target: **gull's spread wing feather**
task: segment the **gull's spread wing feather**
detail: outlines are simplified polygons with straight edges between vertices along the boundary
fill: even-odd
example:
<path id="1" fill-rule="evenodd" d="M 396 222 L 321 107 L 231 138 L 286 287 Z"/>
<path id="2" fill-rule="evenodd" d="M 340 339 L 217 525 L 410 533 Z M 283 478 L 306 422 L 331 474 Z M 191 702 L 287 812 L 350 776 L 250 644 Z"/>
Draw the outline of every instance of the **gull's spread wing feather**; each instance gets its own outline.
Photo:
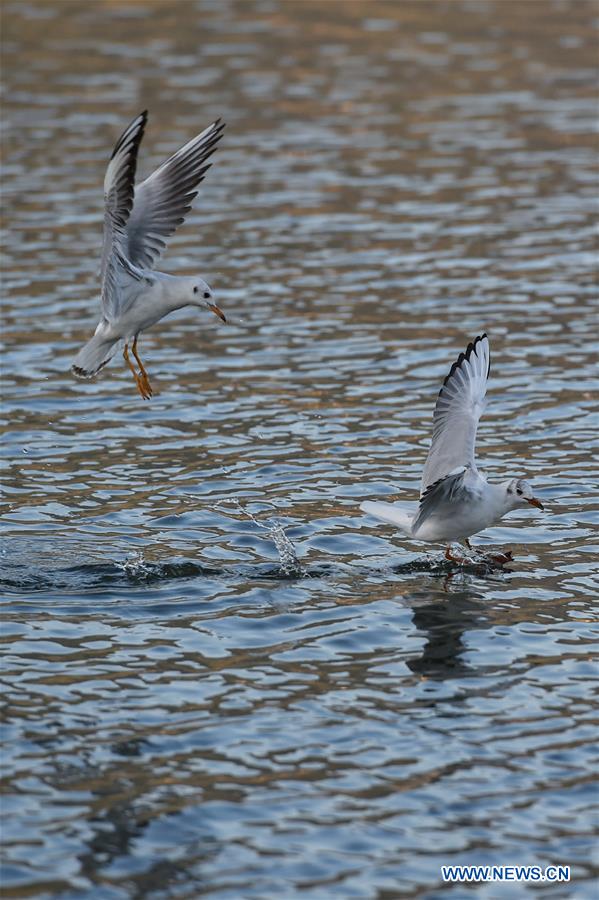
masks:
<path id="1" fill-rule="evenodd" d="M 200 134 L 187 143 L 136 188 L 131 212 L 126 225 L 127 241 L 127 254 L 133 265 L 151 269 L 166 246 L 166 241 L 182 222 L 198 192 L 199 186 L 211 164 L 205 161 L 212 155 L 226 125 L 217 120 Z"/>
<path id="2" fill-rule="evenodd" d="M 484 408 L 484 403 L 490 366 L 490 351 L 487 335 L 483 334 L 474 340 L 453 364 L 438 395 L 433 418 L 433 437 L 424 469 L 422 483 L 422 501 L 430 487 L 458 468 L 467 467 L 475 471 L 475 446 L 477 427 Z"/>
<path id="3" fill-rule="evenodd" d="M 105 317 L 110 321 L 118 316 L 120 299 L 119 278 L 123 270 L 123 259 L 126 255 L 126 228 L 133 204 L 135 172 L 138 152 L 147 120 L 147 110 L 133 120 L 118 140 L 108 165 L 104 181 L 104 199 L 105 203 L 103 248 L 101 268 L 102 298 L 102 310 Z"/>
<path id="4" fill-rule="evenodd" d="M 474 468 L 467 466 L 455 470 L 427 487 L 421 497 L 417 516 L 413 519 L 412 534 L 416 536 L 418 531 L 425 523 L 430 516 L 443 520 L 452 520 L 464 505 L 476 502 L 480 495 L 480 477 Z"/>

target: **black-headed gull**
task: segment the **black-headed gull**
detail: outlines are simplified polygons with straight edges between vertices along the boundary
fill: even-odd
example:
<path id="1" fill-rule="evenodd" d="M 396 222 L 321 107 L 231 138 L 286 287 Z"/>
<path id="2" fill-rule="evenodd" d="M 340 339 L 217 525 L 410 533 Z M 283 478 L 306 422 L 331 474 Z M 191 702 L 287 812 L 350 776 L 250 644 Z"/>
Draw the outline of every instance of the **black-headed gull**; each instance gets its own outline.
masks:
<path id="1" fill-rule="evenodd" d="M 526 481 L 516 478 L 491 485 L 477 468 L 475 460 L 475 443 L 478 423 L 484 409 L 488 377 L 490 370 L 490 350 L 487 335 L 483 334 L 474 340 L 452 365 L 437 398 L 433 420 L 433 437 L 424 469 L 419 503 L 399 502 L 394 503 L 365 501 L 359 508 L 383 521 L 394 525 L 411 538 L 428 542 L 444 542 L 462 541 L 470 548 L 468 538 L 499 521 L 509 511 L 530 504 L 542 510 L 542 505 Z M 447 546 L 446 557 L 451 560 L 460 561 Z"/>
<path id="2" fill-rule="evenodd" d="M 211 164 L 205 162 L 213 154 L 225 126 L 219 119 L 187 143 L 138 186 L 134 186 L 137 156 L 147 120 L 147 110 L 133 120 L 117 142 L 107 169 L 104 182 L 104 231 L 101 270 L 101 319 L 92 338 L 79 352 L 72 366 L 72 373 L 81 378 L 92 378 L 110 361 L 120 343 L 124 342 L 123 353 L 143 400 L 153 396 L 149 378 L 137 351 L 139 334 L 171 312 L 186 306 L 206 307 L 225 321 L 225 316 L 213 300 L 212 290 L 204 280 L 196 276 L 171 276 L 154 270 L 154 265 L 166 245 L 166 241 L 183 221 Z M 128 345 L 132 341 L 131 350 L 139 366 L 139 374 L 130 359 Z"/>

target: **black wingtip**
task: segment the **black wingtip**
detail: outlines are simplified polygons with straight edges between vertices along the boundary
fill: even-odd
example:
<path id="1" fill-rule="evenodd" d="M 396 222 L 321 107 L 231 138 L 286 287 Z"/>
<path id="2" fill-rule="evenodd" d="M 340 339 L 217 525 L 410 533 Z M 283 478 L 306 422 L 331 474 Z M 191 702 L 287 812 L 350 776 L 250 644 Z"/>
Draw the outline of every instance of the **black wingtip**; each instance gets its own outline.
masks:
<path id="1" fill-rule="evenodd" d="M 133 142 L 133 150 L 136 157 L 145 129 L 147 123 L 148 113 L 146 109 L 143 112 L 134 118 L 123 132 L 116 143 L 111 156 L 111 161 L 123 146 L 126 140 L 128 140 L 133 126 L 141 119 L 141 123 L 135 132 Z"/>
<path id="2" fill-rule="evenodd" d="M 141 112 L 139 117 L 142 121 L 140 131 L 139 141 L 140 143 L 144 134 L 146 126 L 148 122 L 148 110 L 146 109 Z"/>
<path id="3" fill-rule="evenodd" d="M 469 361 L 472 353 L 476 353 L 476 346 L 486 338 L 489 339 L 485 331 L 483 334 L 479 335 L 467 345 L 466 351 L 460 353 L 457 359 L 452 365 L 448 374 L 445 378 L 442 386 L 445 387 L 454 374 L 457 369 L 459 369 L 464 361 Z M 489 363 L 487 371 L 487 379 L 489 376 L 491 367 L 490 364 L 490 353 L 489 355 Z"/>
<path id="4" fill-rule="evenodd" d="M 483 341 L 484 339 L 488 340 L 488 336 L 486 332 L 483 332 L 482 335 L 477 336 L 474 340 L 471 345 L 475 353 L 476 351 L 476 347 L 478 343 Z M 491 369 L 491 364 L 490 347 L 489 349 L 489 361 L 487 371 L 487 378 L 489 377 Z"/>

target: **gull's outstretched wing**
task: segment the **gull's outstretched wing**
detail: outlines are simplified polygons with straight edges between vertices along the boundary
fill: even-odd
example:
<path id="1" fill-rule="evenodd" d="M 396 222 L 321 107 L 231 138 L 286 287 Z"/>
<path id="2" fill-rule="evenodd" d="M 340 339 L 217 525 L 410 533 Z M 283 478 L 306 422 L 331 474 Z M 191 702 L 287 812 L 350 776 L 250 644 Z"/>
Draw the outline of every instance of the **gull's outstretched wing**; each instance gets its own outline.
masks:
<path id="1" fill-rule="evenodd" d="M 481 476 L 471 466 L 466 466 L 457 469 L 427 487 L 421 497 L 417 516 L 413 519 L 412 534 L 416 537 L 418 531 L 431 515 L 440 520 L 455 521 L 464 507 L 476 502 L 481 496 Z"/>
<path id="2" fill-rule="evenodd" d="M 119 305 L 119 277 L 126 262 L 126 228 L 133 204 L 135 175 L 137 156 L 147 120 L 147 110 L 134 119 L 120 137 L 115 147 L 107 169 L 104 181 L 104 199 L 105 203 L 103 248 L 101 268 L 102 298 L 102 308 L 104 316 L 110 321 L 118 315 Z"/>
<path id="3" fill-rule="evenodd" d="M 166 241 L 182 222 L 198 192 L 199 186 L 211 164 L 205 161 L 212 155 L 226 125 L 218 120 L 180 149 L 135 189 L 133 207 L 126 226 L 127 238 L 127 255 L 134 265 L 144 268 L 151 268 L 166 246 Z"/>
<path id="4" fill-rule="evenodd" d="M 424 469 L 421 488 L 422 498 L 429 487 L 460 467 L 469 467 L 475 471 L 475 443 L 478 423 L 483 411 L 488 377 L 490 370 L 490 351 L 487 335 L 483 334 L 474 340 L 453 364 L 438 395 L 433 418 L 433 437 Z"/>

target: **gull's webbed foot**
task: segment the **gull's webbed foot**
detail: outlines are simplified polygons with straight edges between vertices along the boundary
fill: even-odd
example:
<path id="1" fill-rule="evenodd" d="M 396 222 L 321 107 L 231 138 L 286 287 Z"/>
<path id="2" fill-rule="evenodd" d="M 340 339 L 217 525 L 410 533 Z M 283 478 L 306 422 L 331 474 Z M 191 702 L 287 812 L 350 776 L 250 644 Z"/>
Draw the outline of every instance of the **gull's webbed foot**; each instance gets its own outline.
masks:
<path id="1" fill-rule="evenodd" d="M 153 395 L 153 390 L 146 371 L 140 374 L 140 380 L 143 391 L 145 395 L 143 399 L 150 399 Z"/>
<path id="2" fill-rule="evenodd" d="M 139 377 L 137 384 L 139 392 L 144 400 L 149 400 L 152 396 L 152 390 L 147 378 Z"/>
<path id="3" fill-rule="evenodd" d="M 492 562 L 501 565 L 505 565 L 512 562 L 514 558 L 511 549 L 507 549 L 501 553 L 490 553 L 486 555 L 486 558 Z"/>
<path id="4" fill-rule="evenodd" d="M 497 566 L 501 567 L 513 562 L 512 550 L 508 549 L 500 553 L 484 553 L 473 548 L 467 539 L 462 542 L 467 545 L 469 550 L 473 551 L 474 557 L 458 556 L 452 552 L 452 545 L 448 545 L 445 552 L 445 557 L 448 561 L 457 565 L 471 565 L 476 567 L 485 566 Z"/>

